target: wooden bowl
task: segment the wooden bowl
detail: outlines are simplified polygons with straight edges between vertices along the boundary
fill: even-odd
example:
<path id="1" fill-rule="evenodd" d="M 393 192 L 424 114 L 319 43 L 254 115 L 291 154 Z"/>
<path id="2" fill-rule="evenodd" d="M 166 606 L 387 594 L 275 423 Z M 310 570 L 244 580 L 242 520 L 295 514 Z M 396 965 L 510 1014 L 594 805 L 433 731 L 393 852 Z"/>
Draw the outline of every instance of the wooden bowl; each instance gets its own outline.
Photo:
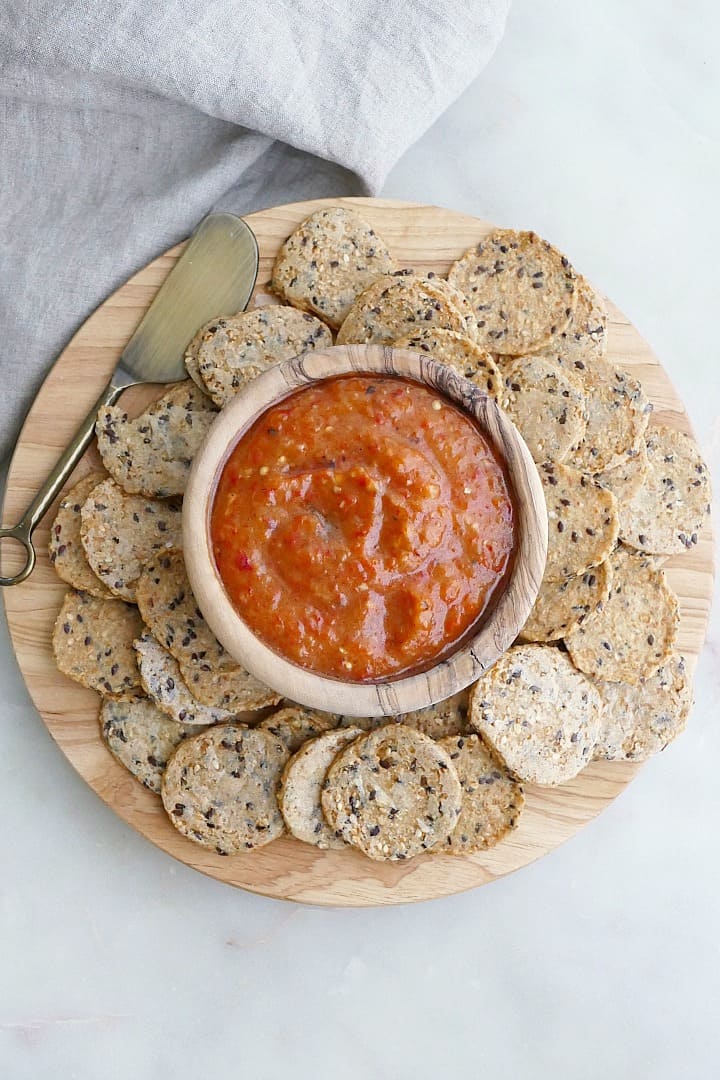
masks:
<path id="1" fill-rule="evenodd" d="M 326 711 L 358 716 L 376 716 L 398 714 L 429 706 L 472 684 L 512 644 L 527 619 L 540 586 L 547 554 L 547 521 L 544 497 L 536 467 L 520 434 L 510 420 L 483 391 L 450 368 L 414 351 L 378 346 L 350 345 L 314 351 L 272 367 L 246 386 L 218 416 L 194 462 L 185 495 L 183 510 L 183 542 L 188 575 L 200 609 L 219 641 L 236 660 L 259 679 L 292 700 Z M 215 566 L 210 535 L 210 516 L 216 486 L 227 458 L 241 436 L 266 409 L 300 387 L 349 372 L 403 376 L 436 389 L 474 419 L 506 465 L 515 511 L 516 543 L 512 567 L 501 593 L 485 617 L 462 639 L 454 653 L 444 655 L 434 666 L 420 673 L 372 682 L 344 682 L 309 671 L 280 656 L 255 635 L 231 604 Z"/>

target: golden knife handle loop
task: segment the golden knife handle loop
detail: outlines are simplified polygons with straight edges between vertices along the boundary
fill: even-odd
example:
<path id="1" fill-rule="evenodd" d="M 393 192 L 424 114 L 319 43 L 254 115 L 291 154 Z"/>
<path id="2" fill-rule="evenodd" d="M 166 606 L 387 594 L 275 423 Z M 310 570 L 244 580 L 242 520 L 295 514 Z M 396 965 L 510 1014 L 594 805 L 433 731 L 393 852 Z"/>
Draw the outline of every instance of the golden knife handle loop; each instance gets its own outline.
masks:
<path id="1" fill-rule="evenodd" d="M 21 570 L 11 577 L 0 576 L 0 586 L 10 586 L 18 584 L 26 579 L 35 567 L 36 559 L 36 553 L 31 541 L 30 536 L 21 526 L 20 524 L 12 528 L 0 528 L 0 540 L 7 539 L 15 540 L 25 548 L 25 562 Z"/>
<path id="2" fill-rule="evenodd" d="M 78 429 L 74 437 L 18 523 L 12 527 L 0 529 L 0 539 L 11 539 L 21 544 L 25 549 L 25 562 L 22 568 L 12 576 L 0 576 L 0 587 L 7 587 L 19 584 L 30 575 L 36 564 L 36 553 L 32 543 L 33 532 L 52 504 L 93 438 L 96 418 L 99 409 L 114 402 L 125 387 L 115 385 L 112 380 L 106 386 Z"/>

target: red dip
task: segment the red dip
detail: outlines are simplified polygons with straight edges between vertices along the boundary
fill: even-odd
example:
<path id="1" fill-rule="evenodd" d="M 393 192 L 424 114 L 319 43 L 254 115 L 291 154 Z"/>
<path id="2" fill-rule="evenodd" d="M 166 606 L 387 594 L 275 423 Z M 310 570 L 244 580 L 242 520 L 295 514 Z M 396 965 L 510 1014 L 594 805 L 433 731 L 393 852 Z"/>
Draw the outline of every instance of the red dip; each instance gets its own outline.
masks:
<path id="1" fill-rule="evenodd" d="M 362 682 L 421 671 L 450 651 L 482 615 L 506 575 L 514 543 L 513 509 L 504 469 L 486 438 L 468 417 L 432 389 L 395 377 L 355 375 L 327 379 L 299 390 L 266 411 L 240 439 L 223 468 L 212 509 L 211 532 L 216 565 L 230 600 L 250 629 L 271 648 L 307 670 L 346 681 Z"/>

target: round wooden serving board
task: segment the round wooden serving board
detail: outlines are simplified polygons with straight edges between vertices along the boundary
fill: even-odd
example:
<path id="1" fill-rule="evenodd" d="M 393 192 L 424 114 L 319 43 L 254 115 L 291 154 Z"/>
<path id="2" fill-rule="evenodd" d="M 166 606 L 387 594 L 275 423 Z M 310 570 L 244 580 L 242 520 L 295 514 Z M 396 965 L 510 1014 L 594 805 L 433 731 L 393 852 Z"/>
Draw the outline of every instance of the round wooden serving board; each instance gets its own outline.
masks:
<path id="1" fill-rule="evenodd" d="M 518 829 L 493 850 L 467 858 L 425 855 L 407 863 L 376 864 L 351 850 L 324 852 L 286 837 L 251 853 L 226 859 L 185 840 L 170 824 L 157 796 L 142 787 L 108 752 L 98 732 L 98 696 L 69 680 L 56 669 L 51 650 L 51 631 L 66 588 L 56 577 L 45 552 L 54 508 L 35 535 L 39 564 L 29 580 L 2 593 L 18 662 L 33 700 L 58 746 L 97 794 L 125 820 L 160 848 L 192 867 L 228 883 L 269 896 L 316 904 L 357 906 L 418 901 L 455 893 L 483 884 L 519 868 L 550 851 L 591 821 L 632 779 L 639 766 L 620 762 L 593 763 L 570 783 L 554 789 L 526 786 L 527 804 Z M 178 247 L 152 262 L 111 296 L 84 324 L 48 374 L 23 427 L 9 472 L 2 524 L 16 522 L 106 382 L 122 350 L 182 249 Z M 260 251 L 260 273 L 251 306 L 274 301 L 267 292 L 273 260 L 281 243 L 301 220 L 324 205 L 354 204 L 388 242 L 399 264 L 444 275 L 454 259 L 491 229 L 489 223 L 441 208 L 385 200 L 337 199 L 292 204 L 253 214 L 246 219 L 256 234 Z M 666 562 L 670 583 L 679 597 L 681 614 L 679 645 L 692 670 L 705 638 L 712 587 L 712 537 L 708 525 L 696 548 Z M 688 417 L 666 374 L 640 335 L 610 303 L 609 357 L 638 378 L 655 406 L 654 419 L 691 433 Z M 138 412 L 159 390 L 135 388 L 122 398 L 127 409 Z M 100 463 L 94 449 L 80 463 L 72 483 Z M 13 573 L 19 566 L 8 544 L 2 550 L 2 573 Z"/>

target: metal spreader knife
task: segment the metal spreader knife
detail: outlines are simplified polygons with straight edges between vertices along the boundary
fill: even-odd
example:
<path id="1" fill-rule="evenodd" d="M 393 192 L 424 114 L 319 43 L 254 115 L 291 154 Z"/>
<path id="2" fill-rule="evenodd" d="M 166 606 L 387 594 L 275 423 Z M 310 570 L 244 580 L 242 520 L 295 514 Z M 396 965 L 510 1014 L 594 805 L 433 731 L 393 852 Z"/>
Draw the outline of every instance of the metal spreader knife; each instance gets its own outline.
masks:
<path id="1" fill-rule="evenodd" d="M 239 218 L 226 212 L 208 215 L 200 224 L 180 258 L 169 274 L 122 354 L 112 376 L 66 450 L 17 525 L 0 529 L 0 540 L 9 537 L 25 547 L 26 561 L 21 570 L 9 578 L 0 576 L 0 586 L 12 586 L 24 581 L 34 569 L 37 557 L 32 542 L 33 531 L 50 507 L 92 439 L 98 410 L 103 406 L 114 403 L 127 387 L 143 383 L 171 383 L 187 378 L 183 357 L 187 344 L 202 325 L 215 318 L 234 313 L 245 308 L 252 294 L 258 270 L 258 250 L 254 232 Z"/>

